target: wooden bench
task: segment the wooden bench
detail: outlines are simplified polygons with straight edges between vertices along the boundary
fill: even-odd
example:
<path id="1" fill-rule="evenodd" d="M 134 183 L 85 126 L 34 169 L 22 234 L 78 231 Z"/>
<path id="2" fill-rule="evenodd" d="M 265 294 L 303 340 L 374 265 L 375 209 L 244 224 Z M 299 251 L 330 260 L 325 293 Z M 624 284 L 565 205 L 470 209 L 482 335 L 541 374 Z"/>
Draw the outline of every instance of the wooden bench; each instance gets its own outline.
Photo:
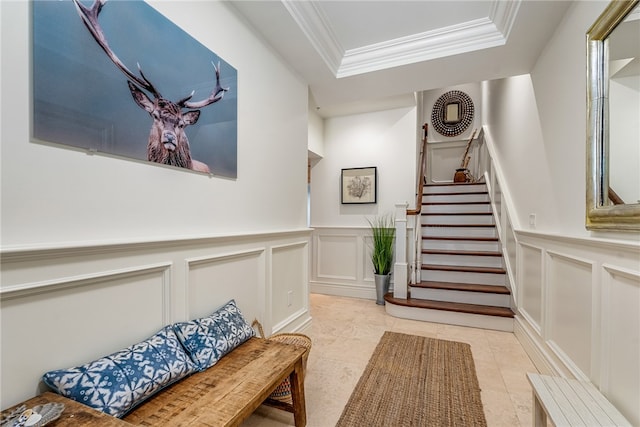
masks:
<path id="1" fill-rule="evenodd" d="M 303 357 L 305 348 L 253 337 L 225 356 L 215 365 L 204 371 L 196 373 L 161 391 L 130 412 L 122 419 L 111 417 L 79 403 L 49 392 L 22 403 L 28 408 L 53 401 L 65 403 L 65 410 L 59 419 L 48 425 L 53 427 L 70 426 L 114 426 L 238 426 L 264 402 L 293 413 L 296 427 L 306 426 L 306 413 L 303 378 Z M 268 397 L 287 376 L 291 380 L 292 404 L 268 401 Z"/>
<path id="2" fill-rule="evenodd" d="M 547 416 L 555 426 L 602 426 L 615 427 L 632 426 L 625 418 L 596 388 L 591 382 L 528 373 L 527 376 L 533 390 L 533 427 L 547 427 Z"/>

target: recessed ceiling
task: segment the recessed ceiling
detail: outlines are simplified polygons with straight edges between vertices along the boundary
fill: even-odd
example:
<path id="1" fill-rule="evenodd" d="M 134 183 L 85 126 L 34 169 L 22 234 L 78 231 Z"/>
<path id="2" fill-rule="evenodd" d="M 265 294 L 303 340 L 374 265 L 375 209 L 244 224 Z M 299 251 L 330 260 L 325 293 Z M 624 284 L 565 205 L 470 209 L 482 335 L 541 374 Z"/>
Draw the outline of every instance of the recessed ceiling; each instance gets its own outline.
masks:
<path id="1" fill-rule="evenodd" d="M 392 1 L 386 0 L 352 0 L 344 1 L 322 0 L 287 0 L 255 1 L 231 1 L 231 3 L 255 29 L 258 34 L 309 84 L 312 100 L 316 103 L 319 113 L 325 117 L 406 105 L 415 102 L 414 92 L 528 73 L 559 23 L 571 1 L 503 0 L 476 1 L 436 0 Z"/>

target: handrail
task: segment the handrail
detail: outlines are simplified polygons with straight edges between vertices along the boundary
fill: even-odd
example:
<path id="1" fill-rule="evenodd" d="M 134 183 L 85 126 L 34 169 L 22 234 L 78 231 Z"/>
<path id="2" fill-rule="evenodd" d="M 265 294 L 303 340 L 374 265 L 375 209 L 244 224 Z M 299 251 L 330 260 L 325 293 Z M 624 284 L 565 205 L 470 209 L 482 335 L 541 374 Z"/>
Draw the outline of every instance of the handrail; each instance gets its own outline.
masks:
<path id="1" fill-rule="evenodd" d="M 608 189 L 608 196 L 611 201 L 614 205 L 618 205 L 625 204 L 625 203 L 617 193 L 610 187 Z"/>
<path id="2" fill-rule="evenodd" d="M 418 176 L 418 179 L 416 195 L 416 205 L 415 209 L 407 209 L 406 214 L 409 215 L 418 215 L 421 213 L 422 203 L 422 197 L 424 185 L 427 153 L 427 143 L 428 125 L 429 124 L 425 123 L 422 128 L 424 132 L 420 157 L 420 172 Z"/>

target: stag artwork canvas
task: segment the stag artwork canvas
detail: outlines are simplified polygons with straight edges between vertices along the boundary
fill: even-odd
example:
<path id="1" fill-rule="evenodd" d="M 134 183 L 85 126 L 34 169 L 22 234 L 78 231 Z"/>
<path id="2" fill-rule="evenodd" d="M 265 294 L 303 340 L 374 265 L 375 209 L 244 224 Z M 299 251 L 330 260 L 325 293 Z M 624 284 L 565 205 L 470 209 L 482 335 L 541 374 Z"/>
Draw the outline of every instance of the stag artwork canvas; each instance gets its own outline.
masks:
<path id="1" fill-rule="evenodd" d="M 233 178 L 237 178 L 237 70 L 143 1 L 103 0 L 35 0 L 33 4 L 33 139 L 37 142 L 53 143 L 104 154 L 146 161 L 193 171 Z"/>

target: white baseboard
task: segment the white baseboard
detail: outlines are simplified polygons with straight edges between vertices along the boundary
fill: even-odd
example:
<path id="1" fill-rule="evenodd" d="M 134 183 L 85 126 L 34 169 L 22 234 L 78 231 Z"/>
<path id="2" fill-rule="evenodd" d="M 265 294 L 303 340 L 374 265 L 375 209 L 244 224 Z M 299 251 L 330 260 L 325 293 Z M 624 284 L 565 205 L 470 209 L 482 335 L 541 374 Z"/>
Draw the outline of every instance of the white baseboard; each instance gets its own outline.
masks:
<path id="1" fill-rule="evenodd" d="M 357 285 L 324 283 L 311 281 L 310 284 L 310 292 L 328 295 L 346 297 L 358 298 L 376 300 L 376 291 L 374 287 L 366 287 Z"/>
<path id="2" fill-rule="evenodd" d="M 527 321 L 523 316 L 516 315 L 514 323 L 514 333 L 521 345 L 540 373 L 548 375 L 558 376 L 566 378 L 574 378 L 576 377 L 572 372 L 570 367 L 565 365 L 553 352 L 551 348 L 546 344 L 536 330 Z"/>

